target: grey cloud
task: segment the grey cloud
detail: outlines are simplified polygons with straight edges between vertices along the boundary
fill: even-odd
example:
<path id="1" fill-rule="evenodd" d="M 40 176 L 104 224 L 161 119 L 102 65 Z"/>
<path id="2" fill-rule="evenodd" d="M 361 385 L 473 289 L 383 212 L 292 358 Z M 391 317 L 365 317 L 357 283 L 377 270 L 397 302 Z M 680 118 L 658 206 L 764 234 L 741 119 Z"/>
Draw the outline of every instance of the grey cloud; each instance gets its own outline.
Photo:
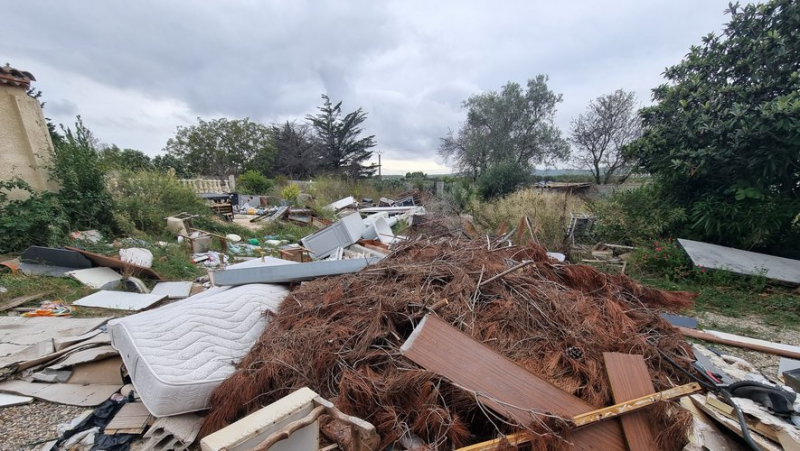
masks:
<path id="1" fill-rule="evenodd" d="M 137 92 L 150 99 L 173 100 L 189 109 L 167 116 L 176 123 L 157 123 L 141 119 L 142 112 L 121 111 L 114 117 L 86 118 L 101 139 L 127 147 L 159 149 L 177 125 L 194 122 L 196 116 L 250 117 L 265 122 L 298 119 L 315 112 L 323 92 L 350 111 L 362 106 L 368 113 L 367 132 L 376 136 L 380 148 L 393 159 L 430 158 L 448 129 L 456 129 L 465 115 L 460 103 L 471 94 L 498 88 L 509 80 L 522 83 L 540 73 L 549 74 L 551 87 L 565 96 L 556 121 L 566 132 L 570 119 L 582 111 L 589 100 L 618 88 L 635 90 L 643 102 L 649 101 L 649 90 L 659 84 L 664 66 L 677 63 L 693 43 L 725 22 L 726 0 L 699 2 L 688 0 L 659 3 L 634 0 L 557 2 L 367 1 L 228 1 L 224 2 L 110 0 L 99 2 L 75 0 L 67 2 L 14 2 L 4 6 L 0 26 L 6 33 L 0 49 L 55 68 L 62 74 L 77 74 L 112 89 Z M 48 110 L 65 117 L 80 111 L 82 93 L 60 92 L 57 101 L 48 102 Z"/>

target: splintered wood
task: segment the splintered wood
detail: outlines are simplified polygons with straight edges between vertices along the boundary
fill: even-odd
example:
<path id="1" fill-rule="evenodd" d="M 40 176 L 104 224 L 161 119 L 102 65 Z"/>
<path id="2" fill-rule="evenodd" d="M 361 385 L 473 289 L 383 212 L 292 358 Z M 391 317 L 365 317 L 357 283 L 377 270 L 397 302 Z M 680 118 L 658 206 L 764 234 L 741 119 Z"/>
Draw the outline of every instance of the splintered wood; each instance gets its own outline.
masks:
<path id="1" fill-rule="evenodd" d="M 473 393 L 477 400 L 499 414 L 531 428 L 536 428 L 540 422 L 549 417 L 570 418 L 578 414 L 594 410 L 593 406 L 541 379 L 436 317 L 430 315 L 425 317 L 402 347 L 401 352 L 407 357 L 427 370 L 440 374 L 464 389 Z M 626 450 L 619 423 L 615 420 L 609 420 L 574 431 L 568 439 L 574 443 L 575 449 L 584 450 Z"/>

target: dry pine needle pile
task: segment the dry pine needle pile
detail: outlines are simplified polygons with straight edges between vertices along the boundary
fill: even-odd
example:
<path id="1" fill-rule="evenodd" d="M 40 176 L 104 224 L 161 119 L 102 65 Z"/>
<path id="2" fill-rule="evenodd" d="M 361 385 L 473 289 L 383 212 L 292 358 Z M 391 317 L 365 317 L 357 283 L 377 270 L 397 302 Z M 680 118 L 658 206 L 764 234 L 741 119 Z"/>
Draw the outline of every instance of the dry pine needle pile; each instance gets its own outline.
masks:
<path id="1" fill-rule="evenodd" d="M 640 285 L 627 276 L 604 274 L 589 266 L 556 263 L 537 245 L 488 250 L 486 242 L 446 239 L 434 241 L 418 239 L 404 245 L 386 259 L 355 274 L 311 281 L 294 290 L 284 301 L 268 327 L 235 372 L 214 391 L 201 436 L 217 430 L 305 385 L 332 401 L 345 412 L 374 423 L 386 445 L 412 433 L 438 449 L 459 446 L 490 437 L 499 428 L 505 432 L 516 428 L 489 417 L 474 396 L 421 368 L 401 355 L 398 349 L 430 307 L 447 298 L 448 304 L 436 311 L 441 318 L 532 372 L 598 408 L 613 404 L 610 387 L 604 369 L 602 352 L 620 352 L 644 355 L 657 391 L 688 381 L 661 358 L 653 343 L 670 355 L 686 356 L 684 339 L 659 316 L 659 310 L 677 310 L 691 305 L 693 294 L 682 292 L 667 292 Z M 652 417 L 663 449 L 679 447 L 686 436 L 686 416 L 662 406 Z M 545 433 L 534 448 L 558 448 L 565 442 Z M 534 263 L 478 287 L 483 282 L 527 259 Z M 688 368 L 688 358 L 678 358 Z"/>

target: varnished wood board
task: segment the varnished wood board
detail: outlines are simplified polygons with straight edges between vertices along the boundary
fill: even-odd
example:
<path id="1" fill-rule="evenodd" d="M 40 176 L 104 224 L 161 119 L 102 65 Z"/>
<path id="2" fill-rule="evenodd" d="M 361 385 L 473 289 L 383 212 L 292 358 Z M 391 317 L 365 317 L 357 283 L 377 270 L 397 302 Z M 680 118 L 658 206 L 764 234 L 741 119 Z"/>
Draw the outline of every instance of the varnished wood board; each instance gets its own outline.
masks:
<path id="1" fill-rule="evenodd" d="M 642 356 L 618 353 L 604 353 L 603 356 L 612 391 L 614 402 L 620 403 L 643 396 L 649 395 L 655 392 L 646 364 Z M 655 439 L 649 420 L 648 409 L 645 409 L 622 416 L 620 420 L 629 448 L 633 450 L 657 450 Z"/>
<path id="2" fill-rule="evenodd" d="M 525 424 L 530 424 L 533 419 L 531 412 L 544 413 L 569 418 L 595 409 L 595 407 L 545 381 L 436 317 L 429 315 L 424 318 L 401 348 L 401 352 L 408 358 L 424 368 L 441 375 L 467 390 L 474 392 L 481 402 L 499 414 Z M 626 450 L 621 427 L 617 420 L 608 420 L 575 431 L 568 439 L 572 441 L 576 450 Z"/>

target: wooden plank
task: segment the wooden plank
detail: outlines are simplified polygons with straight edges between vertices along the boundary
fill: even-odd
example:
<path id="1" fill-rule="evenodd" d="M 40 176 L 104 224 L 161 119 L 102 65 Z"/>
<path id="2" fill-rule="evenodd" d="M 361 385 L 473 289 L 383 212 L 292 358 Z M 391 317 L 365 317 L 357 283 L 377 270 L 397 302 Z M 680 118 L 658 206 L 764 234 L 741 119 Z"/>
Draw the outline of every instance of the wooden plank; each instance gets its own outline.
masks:
<path id="1" fill-rule="evenodd" d="M 460 331 L 434 316 L 428 315 L 420 323 L 400 350 L 405 356 L 426 369 L 441 375 L 467 390 L 474 392 L 481 402 L 499 414 L 525 425 L 531 424 L 537 414 L 556 415 L 567 418 L 593 410 L 593 406 L 538 377 Z M 572 441 L 576 450 L 626 450 L 621 428 L 617 420 L 611 420 L 576 430 L 568 439 Z"/>
<path id="2" fill-rule="evenodd" d="M 52 292 L 50 291 L 40 293 L 31 295 L 17 297 L 0 304 L 0 312 L 10 309 L 31 301 L 37 300 L 48 295 Z"/>
<path id="3" fill-rule="evenodd" d="M 576 426 L 580 427 L 626 414 L 630 412 L 634 412 L 651 405 L 657 402 L 670 400 L 696 393 L 702 390 L 701 386 L 696 383 L 690 383 L 641 397 L 637 398 L 607 407 L 577 415 L 571 419 Z"/>
<path id="4" fill-rule="evenodd" d="M 701 390 L 700 384 L 691 383 L 630 400 L 618 404 L 577 415 L 571 419 L 577 427 L 581 427 L 620 416 L 624 418 L 629 414 L 637 412 L 657 402 L 685 396 Z M 488 451 L 498 449 L 505 449 L 506 444 L 518 445 L 528 443 L 531 439 L 531 433 L 524 431 L 458 449 L 458 451 L 466 451 L 477 450 Z M 629 444 L 629 449 L 648 449 L 646 448 L 637 448 Z"/>
<path id="5" fill-rule="evenodd" d="M 120 270 L 124 273 L 129 273 L 135 276 L 144 277 L 161 280 L 161 276 L 151 269 L 141 266 L 125 262 L 119 259 L 110 257 L 95 253 L 71 247 L 64 247 L 67 249 L 73 251 L 78 252 L 90 260 L 95 264 L 99 266 Z"/>
<path id="6" fill-rule="evenodd" d="M 710 342 L 732 346 L 761 352 L 793 359 L 800 359 L 800 352 L 795 352 L 788 349 L 767 346 L 759 344 L 719 337 L 709 333 L 698 330 L 690 329 L 682 327 L 676 327 L 684 336 L 698 339 Z"/>
<path id="7" fill-rule="evenodd" d="M 655 392 L 646 364 L 642 356 L 618 353 L 604 353 L 603 356 L 615 404 L 633 399 L 651 394 Z M 635 450 L 657 450 L 654 434 L 651 429 L 648 412 L 643 410 L 623 416 L 620 420 L 629 448 Z"/>
<path id="8" fill-rule="evenodd" d="M 129 402 L 124 404 L 121 408 L 105 428 L 104 434 L 108 435 L 121 434 L 142 434 L 147 425 L 150 418 L 150 413 L 144 405 L 144 403 L 138 402 Z"/>

